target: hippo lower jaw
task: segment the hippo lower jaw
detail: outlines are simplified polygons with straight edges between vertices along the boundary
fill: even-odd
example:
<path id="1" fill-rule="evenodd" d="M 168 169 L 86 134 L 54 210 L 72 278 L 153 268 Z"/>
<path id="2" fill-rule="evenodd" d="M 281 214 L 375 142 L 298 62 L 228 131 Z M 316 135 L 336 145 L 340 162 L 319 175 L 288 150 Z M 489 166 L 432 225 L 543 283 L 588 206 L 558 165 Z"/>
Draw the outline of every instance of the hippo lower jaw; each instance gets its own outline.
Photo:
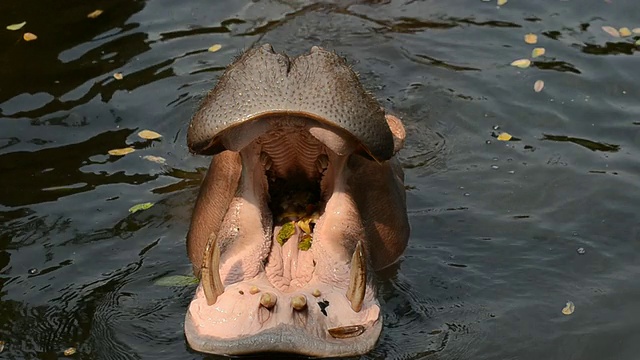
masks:
<path id="1" fill-rule="evenodd" d="M 185 321 L 185 335 L 192 349 L 202 352 L 233 355 L 260 352 L 287 352 L 319 357 L 355 355 L 365 353 L 374 347 L 382 327 L 379 304 L 367 270 L 370 263 L 362 218 L 349 184 L 350 177 L 359 175 L 360 162 L 377 163 L 360 158 L 353 161 L 354 142 L 347 135 L 313 120 L 290 116 L 275 116 L 239 126 L 227 134 L 224 140 L 226 148 L 234 150 L 217 155 L 242 164 L 235 192 L 229 203 L 218 232 L 211 235 L 202 255 L 201 282 L 189 307 Z M 294 232 L 289 237 L 282 235 L 287 226 Z M 222 186 L 223 179 L 207 186 Z"/>

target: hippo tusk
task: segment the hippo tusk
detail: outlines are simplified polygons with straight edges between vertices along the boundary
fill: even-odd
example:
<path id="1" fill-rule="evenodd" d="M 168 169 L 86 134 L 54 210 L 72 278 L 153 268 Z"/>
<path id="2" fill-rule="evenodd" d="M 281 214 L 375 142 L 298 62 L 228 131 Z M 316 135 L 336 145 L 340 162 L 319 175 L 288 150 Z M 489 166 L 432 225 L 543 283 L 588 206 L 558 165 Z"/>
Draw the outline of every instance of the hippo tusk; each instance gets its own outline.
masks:
<path id="1" fill-rule="evenodd" d="M 361 241 L 358 241 L 352 257 L 350 273 L 350 283 L 346 295 L 351 304 L 351 308 L 356 312 L 359 312 L 362 308 L 366 287 L 366 262 L 364 258 L 364 253 Z"/>
<path id="2" fill-rule="evenodd" d="M 220 250 L 216 240 L 215 233 L 210 238 L 205 249 L 204 258 L 201 270 L 201 280 L 207 303 L 210 306 L 216 303 L 218 297 L 224 292 L 224 287 L 221 280 L 219 272 L 220 262 Z"/>

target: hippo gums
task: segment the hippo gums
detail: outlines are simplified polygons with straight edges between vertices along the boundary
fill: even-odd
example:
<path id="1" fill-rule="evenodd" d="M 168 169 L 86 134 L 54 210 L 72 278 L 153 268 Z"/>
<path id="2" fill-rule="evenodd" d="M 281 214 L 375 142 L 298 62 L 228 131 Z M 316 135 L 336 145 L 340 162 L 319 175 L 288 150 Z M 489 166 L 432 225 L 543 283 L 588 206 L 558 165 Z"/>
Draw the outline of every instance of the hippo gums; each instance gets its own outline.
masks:
<path id="1" fill-rule="evenodd" d="M 275 52 L 269 44 L 248 50 L 228 67 L 193 117 L 188 130 L 188 146 L 193 153 L 213 156 L 197 200 L 187 238 L 188 254 L 200 282 L 186 315 L 185 324 L 186 339 L 193 349 L 207 353 L 235 355 L 264 352 L 282 352 L 323 357 L 365 354 L 374 347 L 382 328 L 381 308 L 377 299 L 373 272 L 395 263 L 406 247 L 409 233 L 402 169 L 392 156 L 403 147 L 405 132 L 400 119 L 386 113 L 363 88 L 356 75 L 342 58 L 318 47 L 312 47 L 309 53 L 293 58 Z"/>

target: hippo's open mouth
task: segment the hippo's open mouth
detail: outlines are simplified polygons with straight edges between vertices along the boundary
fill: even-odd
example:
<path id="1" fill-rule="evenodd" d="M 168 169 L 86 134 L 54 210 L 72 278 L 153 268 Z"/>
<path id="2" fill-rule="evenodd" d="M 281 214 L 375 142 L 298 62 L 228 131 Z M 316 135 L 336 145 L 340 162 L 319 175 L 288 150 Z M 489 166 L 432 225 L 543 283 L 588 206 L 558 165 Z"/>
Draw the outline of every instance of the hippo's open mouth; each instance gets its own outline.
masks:
<path id="1" fill-rule="evenodd" d="M 360 222 L 357 209 L 345 193 L 348 173 L 346 156 L 340 156 L 310 133 L 323 129 L 307 119 L 284 117 L 261 120 L 271 126 L 264 134 L 252 134 L 255 124 L 243 125 L 244 136 L 258 136 L 240 152 L 242 171 L 238 191 L 221 226 L 226 231 L 210 241 L 205 250 L 201 284 L 190 306 L 185 327 L 190 345 L 196 350 L 234 354 L 261 351 L 282 351 L 304 353 L 308 355 L 345 354 L 363 351 L 372 347 L 381 330 L 379 305 L 372 287 L 366 283 L 367 263 L 362 245 L 356 242 L 364 231 Z M 332 138 L 334 142 L 346 143 L 339 138 Z"/>
<path id="2" fill-rule="evenodd" d="M 194 117 L 189 129 L 189 147 L 195 152 L 214 155 L 195 208 L 188 239 L 189 255 L 201 280 L 185 319 L 185 333 L 190 346 L 197 351 L 221 354 L 242 354 L 258 352 L 289 352 L 313 356 L 342 356 L 366 353 L 375 345 L 382 328 L 380 310 L 369 269 L 383 267 L 394 261 L 404 249 L 408 232 L 401 169 L 388 160 L 401 145 L 404 134 L 398 118 L 387 117 L 374 100 L 362 90 L 355 75 L 336 55 L 317 48 L 293 61 L 274 52 L 269 45 L 251 50 L 230 66 Z M 342 99 L 336 105 L 335 95 Z"/>

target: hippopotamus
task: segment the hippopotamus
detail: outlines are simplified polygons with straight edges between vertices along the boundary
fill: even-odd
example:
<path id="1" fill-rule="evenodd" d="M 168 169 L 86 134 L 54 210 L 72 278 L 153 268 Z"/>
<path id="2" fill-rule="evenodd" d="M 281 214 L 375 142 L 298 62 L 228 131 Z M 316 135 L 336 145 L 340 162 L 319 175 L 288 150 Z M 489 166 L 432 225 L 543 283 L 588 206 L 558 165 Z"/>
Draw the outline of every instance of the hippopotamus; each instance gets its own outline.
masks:
<path id="1" fill-rule="evenodd" d="M 341 56 L 316 46 L 307 53 L 294 58 L 274 51 L 270 44 L 250 48 L 229 66 L 195 112 L 188 127 L 187 141 L 191 153 L 211 156 L 211 162 L 196 201 L 187 238 L 187 251 L 199 283 L 187 311 L 184 328 L 187 341 L 192 349 L 206 353 L 233 355 L 269 352 L 290 353 L 319 357 L 349 356 L 366 353 L 375 346 L 382 329 L 381 307 L 375 289 L 375 272 L 396 262 L 406 248 L 409 234 L 403 170 L 394 156 L 404 145 L 405 131 L 401 120 L 387 113 L 363 87 L 356 74 Z"/>

